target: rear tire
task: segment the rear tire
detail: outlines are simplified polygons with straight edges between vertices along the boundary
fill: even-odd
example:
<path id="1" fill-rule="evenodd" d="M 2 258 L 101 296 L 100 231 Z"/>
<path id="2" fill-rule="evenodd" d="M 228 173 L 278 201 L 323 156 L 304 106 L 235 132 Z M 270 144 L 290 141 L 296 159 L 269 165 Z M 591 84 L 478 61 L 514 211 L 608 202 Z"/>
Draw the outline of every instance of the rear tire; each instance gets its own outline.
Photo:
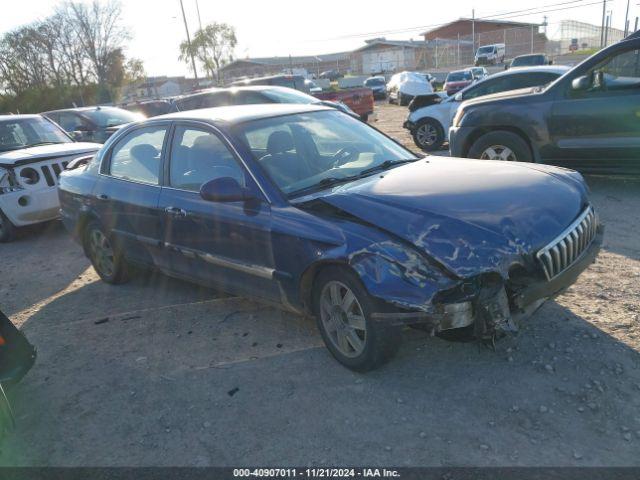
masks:
<path id="1" fill-rule="evenodd" d="M 416 127 L 412 133 L 413 139 L 416 146 L 425 151 L 434 151 L 440 149 L 444 140 L 444 131 L 440 123 L 432 119 L 425 119 L 417 123 Z"/>
<path id="2" fill-rule="evenodd" d="M 469 150 L 468 157 L 478 159 L 526 162 L 531 162 L 533 159 L 532 153 L 526 141 L 521 137 L 513 132 L 501 130 L 497 130 L 483 135 L 474 142 Z"/>
<path id="3" fill-rule="evenodd" d="M 96 272 L 105 283 L 116 284 L 125 283 L 129 278 L 129 267 L 120 248 L 106 233 L 101 225 L 96 221 L 92 221 L 85 228 L 83 241 L 85 250 Z"/>
<path id="4" fill-rule="evenodd" d="M 368 122 L 369 114 L 362 114 L 361 116 L 360 114 L 360 119 L 365 123 L 367 123 Z"/>
<path id="5" fill-rule="evenodd" d="M 14 239 L 15 233 L 16 228 L 11 222 L 4 214 L 0 209 L 0 243 L 4 243 L 12 241 Z"/>
<path id="6" fill-rule="evenodd" d="M 328 267 L 320 272 L 314 283 L 313 298 L 313 309 L 320 332 L 327 348 L 337 361 L 346 367 L 355 371 L 364 372 L 372 370 L 384 364 L 395 355 L 401 342 L 401 327 L 387 325 L 382 321 L 372 320 L 371 315 L 375 310 L 374 302 L 366 291 L 357 275 L 346 268 Z"/>

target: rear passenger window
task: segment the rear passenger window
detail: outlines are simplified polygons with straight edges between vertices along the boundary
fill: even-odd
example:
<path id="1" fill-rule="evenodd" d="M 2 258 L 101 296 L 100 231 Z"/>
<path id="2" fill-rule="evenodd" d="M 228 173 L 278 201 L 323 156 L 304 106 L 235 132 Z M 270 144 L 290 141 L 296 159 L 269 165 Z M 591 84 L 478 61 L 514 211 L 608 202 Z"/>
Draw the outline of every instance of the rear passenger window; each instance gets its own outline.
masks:
<path id="1" fill-rule="evenodd" d="M 138 129 L 128 135 L 114 147 L 111 154 L 110 171 L 111 176 L 128 180 L 155 185 L 159 184 L 159 177 L 161 161 L 161 154 L 166 133 L 166 127 L 150 127 Z"/>
<path id="2" fill-rule="evenodd" d="M 178 127 L 175 131 L 170 163 L 170 185 L 177 189 L 199 192 L 201 185 L 209 181 L 221 177 L 232 177 L 244 186 L 244 172 L 224 143 L 213 133 L 205 130 L 186 127 Z"/>

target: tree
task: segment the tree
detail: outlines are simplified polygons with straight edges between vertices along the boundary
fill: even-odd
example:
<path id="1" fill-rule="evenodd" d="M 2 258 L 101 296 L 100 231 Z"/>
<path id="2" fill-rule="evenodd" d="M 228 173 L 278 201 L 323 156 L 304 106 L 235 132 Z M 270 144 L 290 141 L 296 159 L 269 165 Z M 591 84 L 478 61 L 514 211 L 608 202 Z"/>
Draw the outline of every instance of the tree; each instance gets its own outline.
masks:
<path id="1" fill-rule="evenodd" d="M 121 4 L 115 0 L 104 2 L 93 0 L 91 4 L 69 1 L 58 10 L 58 14 L 66 17 L 75 28 L 75 32 L 84 53 L 91 63 L 99 86 L 103 93 L 108 95 L 109 76 L 113 76 L 113 68 L 114 62 L 118 61 L 122 55 L 123 44 L 130 39 L 129 33 L 121 24 Z M 105 98 L 106 102 L 112 98 Z"/>
<path id="2" fill-rule="evenodd" d="M 220 68 L 232 60 L 234 48 L 237 44 L 237 40 L 234 27 L 227 24 L 214 22 L 197 31 L 196 32 L 190 46 L 187 41 L 183 41 L 180 45 L 180 54 L 179 59 L 189 64 L 192 53 L 202 65 L 210 78 L 217 78 L 218 82 L 220 81 Z"/>
<path id="3" fill-rule="evenodd" d="M 94 0 L 90 3 L 70 2 L 64 4 L 51 16 L 2 35 L 0 41 L 0 110 L 29 112 L 70 106 L 76 104 L 109 102 L 116 99 L 124 83 L 144 78 L 144 67 L 139 59 L 127 59 L 124 53 L 124 43 L 130 37 L 127 31 L 121 24 L 120 4 L 113 0 L 105 2 Z"/>

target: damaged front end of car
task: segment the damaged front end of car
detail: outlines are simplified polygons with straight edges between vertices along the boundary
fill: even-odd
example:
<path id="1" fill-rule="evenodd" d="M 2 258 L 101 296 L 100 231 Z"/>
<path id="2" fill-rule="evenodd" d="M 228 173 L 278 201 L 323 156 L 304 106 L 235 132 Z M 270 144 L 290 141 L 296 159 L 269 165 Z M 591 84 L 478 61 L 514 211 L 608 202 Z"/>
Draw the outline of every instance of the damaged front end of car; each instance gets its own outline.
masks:
<path id="1" fill-rule="evenodd" d="M 444 331 L 467 328 L 479 339 L 492 340 L 507 333 L 517 333 L 520 323 L 530 316 L 547 300 L 557 295 L 574 283 L 580 274 L 594 261 L 601 247 L 604 227 L 600 225 L 592 207 L 588 207 L 569 227 L 543 248 L 527 250 L 514 242 L 490 242 L 485 239 L 476 245 L 455 235 L 447 246 L 440 235 L 435 243 L 440 249 L 451 249 L 454 253 L 439 261 L 433 254 L 433 247 L 422 234 L 414 246 L 397 239 L 373 243 L 352 252 L 348 257 L 348 263 L 358 274 L 370 294 L 379 300 L 378 309 L 372 316 L 374 320 L 393 325 L 419 325 L 434 335 Z"/>

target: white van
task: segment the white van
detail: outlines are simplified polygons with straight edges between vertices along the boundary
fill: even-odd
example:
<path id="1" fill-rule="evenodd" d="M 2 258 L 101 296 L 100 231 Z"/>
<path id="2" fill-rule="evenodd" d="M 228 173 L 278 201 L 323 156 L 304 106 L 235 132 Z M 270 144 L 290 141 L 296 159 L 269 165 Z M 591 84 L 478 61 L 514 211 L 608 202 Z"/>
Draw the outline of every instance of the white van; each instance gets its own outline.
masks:
<path id="1" fill-rule="evenodd" d="M 505 43 L 496 44 L 481 46 L 479 47 L 475 55 L 475 66 L 491 64 L 491 65 L 495 65 L 499 63 L 503 63 L 505 56 Z"/>

